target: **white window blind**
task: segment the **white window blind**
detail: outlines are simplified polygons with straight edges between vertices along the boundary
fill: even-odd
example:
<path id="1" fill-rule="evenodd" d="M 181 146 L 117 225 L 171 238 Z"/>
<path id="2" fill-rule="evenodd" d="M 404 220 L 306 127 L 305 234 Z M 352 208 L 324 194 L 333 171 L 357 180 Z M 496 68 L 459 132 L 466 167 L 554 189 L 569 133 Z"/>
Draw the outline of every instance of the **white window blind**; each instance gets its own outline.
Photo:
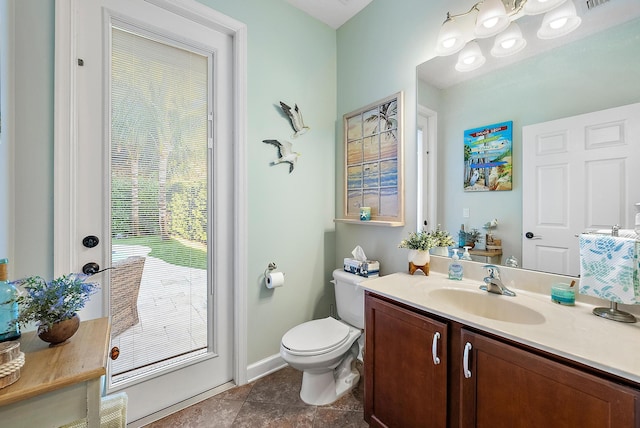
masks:
<path id="1" fill-rule="evenodd" d="M 145 37 L 123 29 L 113 28 L 111 66 L 111 219 L 112 241 L 111 300 L 112 332 L 114 345 L 120 347 L 120 357 L 111 364 L 114 383 L 205 351 L 207 347 L 207 245 L 208 203 L 209 199 L 207 129 L 209 66 L 211 62 L 207 56 Z"/>

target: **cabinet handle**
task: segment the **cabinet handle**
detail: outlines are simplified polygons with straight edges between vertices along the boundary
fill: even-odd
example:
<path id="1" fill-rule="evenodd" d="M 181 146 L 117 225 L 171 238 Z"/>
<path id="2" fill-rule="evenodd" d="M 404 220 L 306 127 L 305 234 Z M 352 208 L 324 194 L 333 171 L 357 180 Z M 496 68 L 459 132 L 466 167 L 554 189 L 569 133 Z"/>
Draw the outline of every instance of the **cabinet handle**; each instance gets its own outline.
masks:
<path id="1" fill-rule="evenodd" d="M 440 359 L 437 354 L 438 342 L 440 338 L 440 334 L 439 332 L 435 332 L 433 336 L 432 347 L 432 356 L 434 365 L 439 365 L 440 363 Z"/>
<path id="2" fill-rule="evenodd" d="M 465 345 L 464 349 L 463 360 L 463 366 L 464 376 L 465 378 L 469 378 L 473 375 L 469 369 L 469 353 L 472 348 L 472 347 L 471 343 L 467 342 Z"/>

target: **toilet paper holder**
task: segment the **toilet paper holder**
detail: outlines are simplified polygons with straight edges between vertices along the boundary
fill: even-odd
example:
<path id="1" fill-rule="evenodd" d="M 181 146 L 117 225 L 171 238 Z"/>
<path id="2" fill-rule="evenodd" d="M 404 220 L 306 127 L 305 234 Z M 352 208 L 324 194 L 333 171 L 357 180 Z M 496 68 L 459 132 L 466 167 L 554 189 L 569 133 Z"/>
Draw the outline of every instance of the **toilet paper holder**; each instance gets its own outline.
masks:
<path id="1" fill-rule="evenodd" d="M 277 267 L 276 262 L 271 262 L 265 270 L 264 273 L 264 280 L 266 287 L 270 289 L 283 286 L 284 284 L 284 273 L 276 271 Z"/>
<path id="2" fill-rule="evenodd" d="M 264 274 L 264 275 L 266 278 L 268 274 L 277 269 L 277 266 L 275 262 L 270 262 L 268 265 L 267 269 L 265 269 Z"/>

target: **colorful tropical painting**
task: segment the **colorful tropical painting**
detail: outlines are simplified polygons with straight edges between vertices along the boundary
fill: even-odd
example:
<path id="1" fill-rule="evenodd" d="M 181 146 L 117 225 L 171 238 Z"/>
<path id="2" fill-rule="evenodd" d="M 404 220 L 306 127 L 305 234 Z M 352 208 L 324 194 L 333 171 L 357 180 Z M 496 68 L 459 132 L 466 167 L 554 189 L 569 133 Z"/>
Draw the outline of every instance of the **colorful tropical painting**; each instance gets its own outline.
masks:
<path id="1" fill-rule="evenodd" d="M 512 120 L 464 131 L 464 190 L 472 192 L 479 191 L 495 191 L 512 190 L 512 135 L 513 125 Z"/>
<path id="2" fill-rule="evenodd" d="M 400 184 L 401 148 L 400 124 L 401 120 L 401 92 L 385 99 L 344 116 L 346 142 L 346 155 L 345 218 L 358 218 L 360 207 L 371 207 L 371 220 L 383 219 L 397 221 L 402 219 L 402 204 Z"/>

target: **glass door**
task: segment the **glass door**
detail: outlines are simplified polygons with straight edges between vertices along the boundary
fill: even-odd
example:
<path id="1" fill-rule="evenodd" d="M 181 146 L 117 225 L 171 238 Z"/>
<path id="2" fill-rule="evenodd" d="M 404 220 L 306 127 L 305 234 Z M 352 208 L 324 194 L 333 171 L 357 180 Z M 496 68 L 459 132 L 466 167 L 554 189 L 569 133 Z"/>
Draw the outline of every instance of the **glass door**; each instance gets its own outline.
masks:
<path id="1" fill-rule="evenodd" d="M 125 352 L 110 365 L 113 384 L 163 368 L 183 359 L 205 353 L 207 349 L 208 188 L 208 107 L 209 103 L 208 76 L 211 62 L 207 56 L 145 37 L 114 26 L 111 35 L 111 157 L 110 188 L 111 260 L 110 303 L 112 322 L 112 344 Z"/>

